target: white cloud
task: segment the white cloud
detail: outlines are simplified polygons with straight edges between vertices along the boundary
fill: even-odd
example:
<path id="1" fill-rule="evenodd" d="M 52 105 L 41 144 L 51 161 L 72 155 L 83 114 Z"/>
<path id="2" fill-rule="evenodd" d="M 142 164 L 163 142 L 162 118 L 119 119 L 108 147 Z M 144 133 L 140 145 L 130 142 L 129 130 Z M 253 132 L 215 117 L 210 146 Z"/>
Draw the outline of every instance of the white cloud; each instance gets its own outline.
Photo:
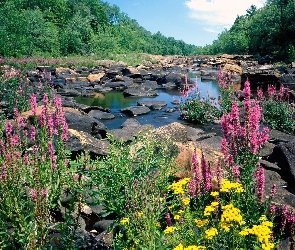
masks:
<path id="1" fill-rule="evenodd" d="M 225 28 L 229 28 L 233 24 L 235 20 L 238 15 L 245 15 L 247 10 L 251 5 L 255 5 L 258 9 L 259 8 L 263 7 L 266 0 L 205 0 L 190 0 L 185 2 L 186 6 L 190 9 L 190 17 L 199 21 L 205 24 L 204 30 L 205 29 L 210 32 L 217 29 L 221 31 Z M 224 27 L 220 30 L 219 26 Z"/>

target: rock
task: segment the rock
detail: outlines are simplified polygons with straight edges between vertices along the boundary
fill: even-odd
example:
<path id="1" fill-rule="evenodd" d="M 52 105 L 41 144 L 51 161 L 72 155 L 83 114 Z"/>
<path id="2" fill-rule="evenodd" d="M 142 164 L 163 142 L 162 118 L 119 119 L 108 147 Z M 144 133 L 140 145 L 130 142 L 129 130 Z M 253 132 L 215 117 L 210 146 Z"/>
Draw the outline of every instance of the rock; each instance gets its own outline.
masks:
<path id="1" fill-rule="evenodd" d="M 89 152 L 93 155 L 100 156 L 104 156 L 108 154 L 108 148 L 109 144 L 107 141 L 103 141 L 95 138 L 89 134 L 85 132 L 72 129 L 69 129 L 69 137 L 67 142 L 66 143 L 66 149 L 71 151 L 74 152 Z"/>
<path id="2" fill-rule="evenodd" d="M 81 95 L 81 92 L 78 91 L 74 89 L 67 89 L 59 88 L 57 92 L 59 95 L 63 96 L 72 97 L 76 97 Z"/>
<path id="3" fill-rule="evenodd" d="M 103 220 L 96 222 L 93 226 L 93 228 L 99 232 L 102 232 L 108 230 L 109 226 L 115 221 L 113 220 Z"/>
<path id="4" fill-rule="evenodd" d="M 99 216 L 103 215 L 106 211 L 105 206 L 101 205 L 90 205 L 91 208 L 93 212 L 94 213 L 98 216 Z"/>
<path id="5" fill-rule="evenodd" d="M 231 72 L 229 73 L 234 74 L 241 75 L 243 71 L 241 67 L 235 64 L 227 64 L 229 63 L 225 64 L 223 68 L 222 67 L 222 71 L 226 73 Z"/>
<path id="6" fill-rule="evenodd" d="M 87 80 L 91 83 L 100 82 L 100 81 L 105 75 L 105 73 L 103 72 L 96 74 L 90 74 L 87 76 Z"/>
<path id="7" fill-rule="evenodd" d="M 142 134 L 149 133 L 150 133 L 152 129 L 154 129 L 155 128 L 151 125 L 141 125 L 137 126 L 132 126 L 124 127 L 121 129 L 114 129 L 109 132 L 113 135 L 113 136 L 115 140 L 119 140 L 122 139 L 124 143 L 125 142 L 129 142 L 132 141 L 136 138 L 137 138 L 139 133 L 144 133 Z"/>
<path id="8" fill-rule="evenodd" d="M 281 142 L 284 142 L 295 141 L 295 136 L 287 134 L 277 130 L 270 130 L 269 135 L 269 137 L 268 141 L 272 143 L 277 144 Z"/>
<path id="9" fill-rule="evenodd" d="M 150 112 L 150 109 L 148 107 L 144 106 L 131 106 L 124 109 L 121 109 L 121 112 L 126 114 L 135 116 L 140 115 L 142 115 Z"/>
<path id="10" fill-rule="evenodd" d="M 129 88 L 125 90 L 124 89 L 123 95 L 124 93 L 124 96 L 128 97 L 128 96 L 145 97 L 151 97 L 158 96 L 158 94 L 154 91 L 150 90 L 146 90 L 143 88 Z"/>
<path id="11" fill-rule="evenodd" d="M 121 90 L 126 89 L 129 87 L 130 83 L 122 81 L 111 81 L 107 82 L 104 86 L 104 88 L 109 88 L 117 90 Z"/>
<path id="12" fill-rule="evenodd" d="M 143 86 L 145 90 L 155 90 L 158 86 L 157 82 L 155 81 L 154 81 L 147 80 L 143 82 L 142 85 Z"/>
<path id="13" fill-rule="evenodd" d="M 163 138 L 168 137 L 174 142 L 180 142 L 184 143 L 188 141 L 188 137 L 186 127 L 183 125 L 177 122 L 175 122 L 158 128 L 153 131 L 153 135 L 154 134 L 159 138 Z"/>
<path id="14" fill-rule="evenodd" d="M 121 126 L 122 128 L 127 127 L 136 127 L 140 126 L 140 124 L 137 120 L 133 118 L 130 118 L 126 120 Z"/>
<path id="15" fill-rule="evenodd" d="M 171 82 L 167 82 L 167 83 L 162 84 L 163 87 L 167 89 L 170 89 L 177 88 L 177 85 L 175 83 Z"/>
<path id="16" fill-rule="evenodd" d="M 161 107 L 165 106 L 168 104 L 164 101 L 139 101 L 136 103 L 140 106 L 145 106 L 149 108 L 150 108 L 155 105 L 157 105 Z"/>
<path id="17" fill-rule="evenodd" d="M 140 72 L 137 68 L 133 67 L 126 67 L 128 68 L 124 68 L 122 71 L 123 75 L 126 76 L 133 78 L 142 78 L 142 76 Z"/>
<path id="18" fill-rule="evenodd" d="M 113 119 L 116 117 L 112 114 L 107 112 L 105 112 L 98 110 L 91 110 L 88 114 L 89 116 L 99 120 L 106 120 Z"/>
<path id="19" fill-rule="evenodd" d="M 277 160 L 278 161 L 278 165 L 280 166 L 282 170 L 282 174 L 288 181 L 289 182 L 294 182 L 295 176 L 295 141 L 290 141 L 292 142 L 285 143 L 281 143 L 274 148 L 274 150 L 273 154 Z"/>
<path id="20" fill-rule="evenodd" d="M 108 130 L 106 126 L 104 124 L 84 113 L 84 114 L 79 111 L 75 109 L 69 108 L 64 108 L 65 113 L 65 117 L 69 128 L 72 129 L 85 132 L 95 136 L 98 138 L 106 138 L 106 134 Z"/>

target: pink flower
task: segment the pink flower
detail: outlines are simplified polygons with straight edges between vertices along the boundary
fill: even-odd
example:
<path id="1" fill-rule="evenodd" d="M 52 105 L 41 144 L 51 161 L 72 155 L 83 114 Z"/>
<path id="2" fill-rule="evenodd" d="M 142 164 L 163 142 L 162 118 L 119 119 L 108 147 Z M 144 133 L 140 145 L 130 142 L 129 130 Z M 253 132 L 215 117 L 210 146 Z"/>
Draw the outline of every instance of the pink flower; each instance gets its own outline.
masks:
<path id="1" fill-rule="evenodd" d="M 255 171 L 254 176 L 255 179 L 256 177 L 255 185 L 256 183 L 257 191 L 257 195 L 259 199 L 262 199 L 264 194 L 265 183 L 264 168 L 260 167 Z"/>
<path id="2" fill-rule="evenodd" d="M 275 195 L 277 191 L 276 188 L 276 184 L 273 184 L 273 186 L 271 192 L 271 197 L 275 197 L 273 196 Z"/>
<path id="3" fill-rule="evenodd" d="M 34 202 L 36 202 L 37 194 L 35 189 L 31 189 L 31 200 Z"/>
<path id="4" fill-rule="evenodd" d="M 30 103 L 32 112 L 35 117 L 36 114 L 36 110 L 37 106 L 36 97 L 34 93 L 31 93 L 30 98 Z"/>

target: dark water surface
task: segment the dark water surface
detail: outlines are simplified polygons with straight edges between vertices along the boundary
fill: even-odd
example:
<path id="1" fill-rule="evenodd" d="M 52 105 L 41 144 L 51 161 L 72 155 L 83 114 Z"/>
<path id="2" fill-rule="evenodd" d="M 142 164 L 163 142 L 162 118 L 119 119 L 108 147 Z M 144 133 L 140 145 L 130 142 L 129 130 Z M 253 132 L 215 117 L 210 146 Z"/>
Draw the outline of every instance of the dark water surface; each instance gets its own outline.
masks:
<path id="1" fill-rule="evenodd" d="M 172 104 L 172 101 L 184 99 L 181 95 L 179 90 L 175 89 L 171 90 L 165 89 L 157 89 L 156 91 L 159 95 L 156 97 L 146 97 L 142 98 L 132 97 L 124 97 L 122 92 L 115 91 L 107 92 L 96 98 L 92 98 L 78 97 L 74 99 L 79 103 L 91 106 L 99 106 L 110 109 L 111 113 L 115 115 L 116 118 L 111 120 L 100 120 L 110 129 L 116 129 L 120 128 L 124 121 L 132 116 L 124 115 L 126 114 L 121 113 L 121 109 L 126 108 L 130 106 L 137 106 L 137 101 L 164 101 L 168 104 L 160 110 L 152 110 L 147 114 L 145 114 L 140 116 L 132 117 L 139 121 L 140 124 L 152 124 L 155 128 L 165 125 L 169 124 L 176 121 L 187 125 L 194 126 L 193 124 L 190 124 L 185 121 L 179 119 L 180 113 L 178 109 L 177 105 Z M 198 78 L 197 83 L 200 94 L 201 97 L 208 98 L 208 96 L 217 101 L 219 94 L 218 86 L 216 81 L 208 81 L 202 82 L 198 75 L 190 74 L 189 77 L 195 81 L 197 76 Z M 173 108 L 176 110 L 171 113 L 165 112 L 169 108 Z"/>

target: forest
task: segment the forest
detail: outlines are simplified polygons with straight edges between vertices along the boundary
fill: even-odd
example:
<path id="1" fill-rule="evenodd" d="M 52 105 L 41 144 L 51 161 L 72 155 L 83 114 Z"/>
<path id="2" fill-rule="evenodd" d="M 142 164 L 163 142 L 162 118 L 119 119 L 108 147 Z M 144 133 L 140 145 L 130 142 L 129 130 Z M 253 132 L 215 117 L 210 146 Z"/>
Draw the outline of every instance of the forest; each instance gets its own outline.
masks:
<path id="1" fill-rule="evenodd" d="M 153 34 L 139 25 L 136 20 L 131 19 L 127 14 L 121 12 L 118 6 L 107 3 L 100 0 L 0 0 L 0 57 L 18 57 L 47 56 L 56 57 L 70 55 L 88 55 L 93 54 L 106 56 L 110 53 L 127 53 L 132 52 L 167 55 L 172 54 L 187 55 L 191 55 L 195 53 L 196 46 L 187 44 L 181 40 L 176 40 L 171 37 L 166 37 L 159 32 Z"/>
<path id="2" fill-rule="evenodd" d="M 268 0 L 263 8 L 258 9 L 253 5 L 249 6 L 244 15 L 237 17 L 232 27 L 221 32 L 213 43 L 202 47 L 188 44 L 181 40 L 177 40 L 172 37 L 166 37 L 159 32 L 153 34 L 139 25 L 137 21 L 131 18 L 120 10 L 117 5 L 110 5 L 107 1 L 97 0 L 0 0 L 0 57 L 17 57 L 17 58 L 38 56 L 47 57 L 55 57 L 71 55 L 98 55 L 106 58 L 109 54 L 144 53 L 166 55 L 188 55 L 207 54 L 212 55 L 225 54 L 250 54 L 259 57 L 268 55 L 276 60 L 295 61 L 295 0 Z"/>
<path id="3" fill-rule="evenodd" d="M 224 30 L 212 44 L 204 47 L 198 47 L 196 53 L 199 54 L 221 54 L 225 53 L 230 54 L 248 54 L 255 55 L 258 57 L 268 55 L 274 58 L 274 60 L 291 61 L 295 60 L 295 0 L 268 0 L 263 8 L 258 9 L 253 5 L 248 8 L 245 12 L 246 15 L 238 16 L 230 29 Z"/>

